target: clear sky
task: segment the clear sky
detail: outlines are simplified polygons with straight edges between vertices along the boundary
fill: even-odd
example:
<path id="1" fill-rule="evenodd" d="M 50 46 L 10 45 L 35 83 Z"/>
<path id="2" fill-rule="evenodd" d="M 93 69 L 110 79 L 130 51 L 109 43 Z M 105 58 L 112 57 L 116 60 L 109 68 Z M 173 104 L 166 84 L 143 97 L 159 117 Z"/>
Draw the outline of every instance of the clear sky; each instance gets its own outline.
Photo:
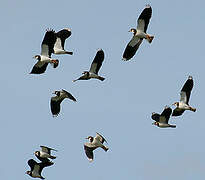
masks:
<path id="1" fill-rule="evenodd" d="M 205 17 L 203 0 L 187 1 L 183 0 L 161 1 L 130 0 L 122 1 L 106 0 L 102 1 L 92 0 L 86 1 L 78 0 L 36 1 L 21 0 L 17 1 L 3 0 L 0 7 L 1 29 L 1 69 L 0 73 L 1 93 L 1 101 L 0 105 L 1 117 L 0 133 L 1 141 L 1 149 L 0 180 L 28 180 L 32 178 L 24 173 L 30 169 L 26 162 L 31 158 L 36 159 L 33 153 L 38 150 L 40 145 L 45 145 L 57 149 L 55 164 L 49 168 L 45 168 L 41 174 L 49 180 L 66 179 L 78 180 L 82 179 L 91 180 L 114 180 L 174 180 L 205 180 L 205 158 L 204 154 L 205 122 L 203 111 L 205 106 L 204 99 L 205 86 L 204 77 L 204 43 Z M 59 68 L 54 69 L 49 65 L 45 74 L 39 75 L 29 75 L 30 70 L 37 61 L 31 57 L 40 53 L 40 47 L 46 28 L 52 28 L 57 31 L 66 28 L 71 28 L 72 34 L 65 44 L 65 49 L 75 52 L 73 56 L 67 55 L 52 56 L 60 60 Z M 179 100 L 179 94 L 182 87 L 189 75 L 193 75 L 194 85 L 189 103 L 198 110 L 194 112 L 187 111 L 180 117 L 170 118 L 170 124 L 177 124 L 177 129 L 161 129 L 154 126 L 150 117 L 152 112 L 161 112 L 165 105 L 169 105 Z M 151 44 L 144 41 L 137 53 L 131 61 L 125 62 L 121 60 L 125 47 L 132 37 L 128 30 L 136 26 L 136 20 L 147 3 L 152 5 L 153 13 L 147 32 L 156 36 Z M 88 70 L 98 48 L 102 48 L 105 53 L 105 59 L 99 74 L 107 79 L 103 82 L 95 80 L 72 82 L 72 80 L 78 78 L 84 70 Z M 96 149 L 94 162 L 90 163 L 84 153 L 83 146 L 86 137 L 90 135 L 94 136 L 96 132 L 102 133 L 108 142 L 109 151 L 105 153 L 102 149 Z M 77 100 L 77 104 L 66 99 L 62 104 L 61 113 L 57 118 L 53 118 L 50 111 L 50 100 L 53 91 L 63 89 L 70 92 Z"/>

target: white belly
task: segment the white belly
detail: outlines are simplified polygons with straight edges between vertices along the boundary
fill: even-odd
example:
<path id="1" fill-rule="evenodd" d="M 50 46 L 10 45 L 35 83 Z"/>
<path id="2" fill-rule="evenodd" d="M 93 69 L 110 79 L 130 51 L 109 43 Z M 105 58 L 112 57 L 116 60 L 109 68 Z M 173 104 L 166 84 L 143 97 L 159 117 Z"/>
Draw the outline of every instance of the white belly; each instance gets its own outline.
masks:
<path id="1" fill-rule="evenodd" d="M 188 105 L 183 102 L 179 102 L 179 107 L 180 109 L 189 110 L 190 108 Z"/>
<path id="2" fill-rule="evenodd" d="M 137 32 L 135 36 L 136 36 L 140 38 L 146 38 L 146 33 L 142 32 L 144 31 L 137 30 Z"/>

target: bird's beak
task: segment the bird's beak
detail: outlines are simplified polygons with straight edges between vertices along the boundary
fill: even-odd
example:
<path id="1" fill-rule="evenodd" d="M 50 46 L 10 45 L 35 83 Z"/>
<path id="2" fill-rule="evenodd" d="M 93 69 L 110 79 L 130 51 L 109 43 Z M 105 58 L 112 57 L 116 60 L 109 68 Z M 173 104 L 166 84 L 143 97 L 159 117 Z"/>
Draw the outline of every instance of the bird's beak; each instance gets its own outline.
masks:
<path id="1" fill-rule="evenodd" d="M 35 56 L 31 57 L 35 59 Z"/>
<path id="2" fill-rule="evenodd" d="M 54 94 L 55 94 L 55 92 L 51 93 Z"/>
<path id="3" fill-rule="evenodd" d="M 153 122 L 152 125 L 155 125 L 155 122 Z"/>
<path id="4" fill-rule="evenodd" d="M 88 137 L 84 138 L 87 139 L 88 139 Z"/>

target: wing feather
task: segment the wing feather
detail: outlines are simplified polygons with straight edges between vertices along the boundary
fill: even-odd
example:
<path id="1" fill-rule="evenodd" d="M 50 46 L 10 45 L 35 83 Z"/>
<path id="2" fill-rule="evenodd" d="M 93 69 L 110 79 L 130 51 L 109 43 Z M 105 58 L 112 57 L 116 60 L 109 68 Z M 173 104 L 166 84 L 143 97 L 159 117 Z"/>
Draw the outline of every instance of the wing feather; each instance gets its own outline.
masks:
<path id="1" fill-rule="evenodd" d="M 98 72 L 100 68 L 102 65 L 102 63 L 104 59 L 104 52 L 101 48 L 100 50 L 98 50 L 94 59 L 91 65 L 89 72 L 91 72 L 97 74 L 98 74 Z"/>
<path id="2" fill-rule="evenodd" d="M 142 12 L 139 17 L 137 21 L 137 29 L 142 31 L 146 33 L 147 28 L 151 17 L 152 15 L 152 9 L 150 5 L 147 5 Z"/>

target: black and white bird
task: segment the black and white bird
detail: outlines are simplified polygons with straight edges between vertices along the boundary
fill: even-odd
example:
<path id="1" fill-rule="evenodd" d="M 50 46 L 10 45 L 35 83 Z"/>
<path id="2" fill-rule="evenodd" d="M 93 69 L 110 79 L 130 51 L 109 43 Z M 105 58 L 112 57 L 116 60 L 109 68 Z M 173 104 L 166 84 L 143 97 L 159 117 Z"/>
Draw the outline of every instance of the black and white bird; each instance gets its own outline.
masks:
<path id="1" fill-rule="evenodd" d="M 72 52 L 66 51 L 64 48 L 65 40 L 69 37 L 71 36 L 71 30 L 68 28 L 66 28 L 59 31 L 60 32 L 55 33 L 56 37 L 53 51 L 54 54 L 68 54 L 72 55 L 74 53 Z"/>
<path id="2" fill-rule="evenodd" d="M 52 30 L 47 30 L 47 32 L 46 32 L 43 40 L 41 46 L 41 53 L 40 55 L 36 55 L 33 57 L 39 61 L 34 65 L 34 66 L 31 71 L 30 74 L 41 74 L 45 72 L 47 67 L 49 63 L 53 65 L 54 69 L 55 68 L 58 66 L 59 62 L 57 59 L 53 59 L 52 60 L 51 55 L 53 52 L 54 45 L 56 41 L 56 36 L 54 31 Z"/>
<path id="3" fill-rule="evenodd" d="M 31 159 L 29 161 L 28 159 L 28 164 L 30 167 L 30 171 L 28 171 L 25 173 L 31 176 L 31 177 L 36 178 L 44 179 L 46 178 L 42 177 L 41 173 L 44 167 L 47 167 L 53 165 L 53 162 L 49 161 L 50 162 L 45 162 L 37 163 L 35 160 Z"/>
<path id="4" fill-rule="evenodd" d="M 56 151 L 58 150 L 55 150 L 55 149 L 44 146 L 40 146 L 41 148 L 41 150 L 39 151 L 35 151 L 35 153 L 34 153 L 37 158 L 42 162 L 46 162 L 51 161 L 47 158 L 53 159 L 56 159 L 56 157 L 51 155 L 51 150 Z"/>
<path id="5" fill-rule="evenodd" d="M 146 6 L 140 15 L 137 21 L 137 29 L 132 28 L 129 32 L 132 32 L 133 34 L 133 36 L 129 43 L 127 45 L 123 54 L 123 60 L 126 61 L 130 60 L 135 54 L 143 40 L 144 39 L 146 39 L 150 44 L 155 36 L 150 35 L 146 33 L 148 26 L 152 13 L 152 9 L 150 5 L 146 5 Z"/>
<path id="6" fill-rule="evenodd" d="M 84 75 L 79 78 L 75 80 L 72 81 L 74 82 L 78 80 L 88 80 L 92 78 L 98 79 L 102 81 L 105 79 L 105 78 L 98 75 L 98 72 L 100 68 L 102 65 L 102 63 L 104 59 L 104 52 L 102 49 L 98 50 L 94 59 L 92 63 L 89 71 L 84 71 L 82 74 Z"/>
<path id="7" fill-rule="evenodd" d="M 58 115 L 60 112 L 60 105 L 62 101 L 66 98 L 73 100 L 75 103 L 76 101 L 76 100 L 70 93 L 65 90 L 62 89 L 61 91 L 55 91 L 53 94 L 57 95 L 56 96 L 51 98 L 50 105 L 52 114 L 54 115 L 52 116 L 58 116 Z"/>
<path id="8" fill-rule="evenodd" d="M 181 90 L 180 95 L 180 100 L 179 102 L 175 102 L 173 105 L 177 106 L 176 107 L 173 112 L 172 115 L 173 116 L 178 116 L 182 115 L 185 110 L 189 110 L 195 112 L 196 110 L 196 108 L 191 107 L 189 104 L 190 95 L 193 87 L 193 77 L 191 76 L 189 76 L 187 81 L 185 83 Z"/>
<path id="9" fill-rule="evenodd" d="M 153 112 L 151 117 L 155 122 L 152 124 L 155 125 L 161 128 L 168 128 L 166 127 L 176 128 L 176 125 L 172 125 L 168 124 L 169 119 L 172 112 L 172 109 L 170 107 L 166 106 L 161 114 L 160 114 Z"/>
<path id="10" fill-rule="evenodd" d="M 97 132 L 95 137 L 89 136 L 85 139 L 87 139 L 90 141 L 88 142 L 87 142 L 84 144 L 84 148 L 86 155 L 88 158 L 88 159 L 90 162 L 93 161 L 94 156 L 93 153 L 93 152 L 96 148 L 101 147 L 103 149 L 105 150 L 103 151 L 107 151 L 109 148 L 103 145 L 104 142 L 108 143 L 107 142 L 103 136 L 98 133 Z"/>

